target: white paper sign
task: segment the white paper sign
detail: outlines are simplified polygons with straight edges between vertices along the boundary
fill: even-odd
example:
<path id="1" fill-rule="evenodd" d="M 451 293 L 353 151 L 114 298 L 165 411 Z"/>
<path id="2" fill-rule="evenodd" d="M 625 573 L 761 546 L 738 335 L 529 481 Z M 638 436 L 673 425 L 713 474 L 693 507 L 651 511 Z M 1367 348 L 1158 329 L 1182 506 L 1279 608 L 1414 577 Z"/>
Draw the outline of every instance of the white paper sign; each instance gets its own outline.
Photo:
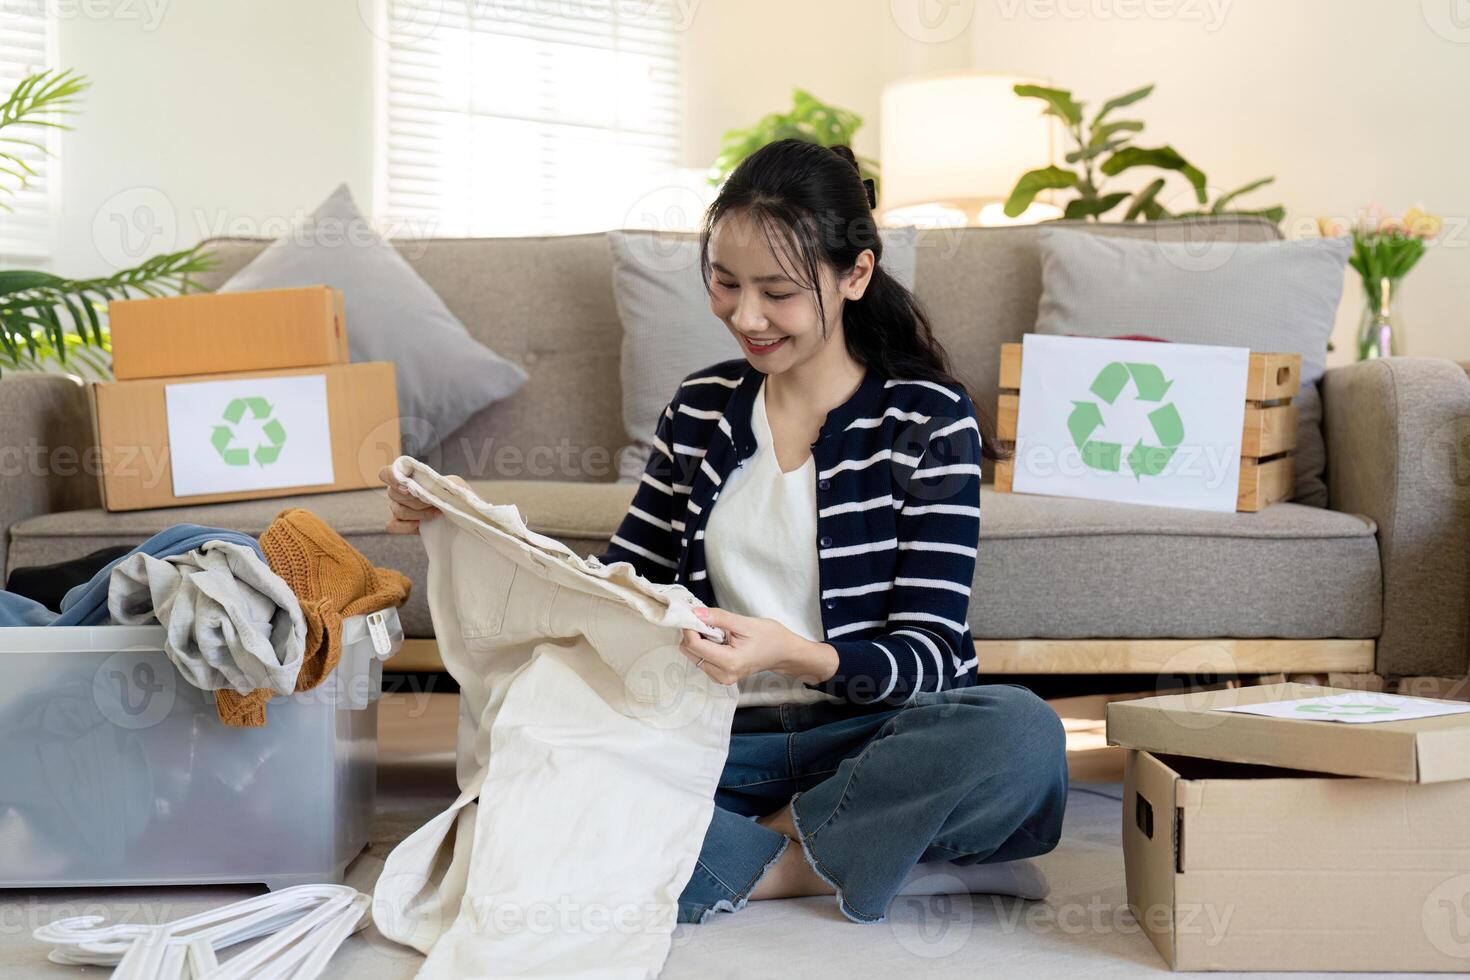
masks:
<path id="1" fill-rule="evenodd" d="M 1272 717 L 1350 723 L 1366 723 L 1407 720 L 1470 712 L 1470 703 L 1440 702 L 1374 692 L 1354 692 L 1345 694 L 1253 704 L 1219 707 L 1214 710 L 1261 715 Z"/>
<path id="2" fill-rule="evenodd" d="M 1241 348 L 1035 335 L 1024 336 L 1013 491 L 1220 511 L 1236 510 L 1249 351 Z"/>
<path id="3" fill-rule="evenodd" d="M 334 482 L 326 383 L 323 374 L 271 378 L 237 379 L 165 385 L 165 393 L 173 492 L 178 496 L 330 484 Z"/>

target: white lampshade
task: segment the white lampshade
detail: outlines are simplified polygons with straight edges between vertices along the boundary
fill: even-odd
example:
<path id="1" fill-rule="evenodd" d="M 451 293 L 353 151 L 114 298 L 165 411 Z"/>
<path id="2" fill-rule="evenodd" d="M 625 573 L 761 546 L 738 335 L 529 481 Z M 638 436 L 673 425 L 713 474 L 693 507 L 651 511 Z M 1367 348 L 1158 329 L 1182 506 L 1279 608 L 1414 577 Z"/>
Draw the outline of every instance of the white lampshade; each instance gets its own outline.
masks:
<path id="1" fill-rule="evenodd" d="M 1025 223 L 1060 216 L 1060 209 L 1039 200 L 1022 217 L 1005 218 L 1001 208 L 1022 173 L 1049 165 L 1054 159 L 1053 127 L 1040 102 L 1015 95 L 1015 84 L 1046 84 L 1025 78 L 961 72 L 908 78 L 886 86 L 881 98 L 881 211 L 886 223 L 951 224 Z"/>

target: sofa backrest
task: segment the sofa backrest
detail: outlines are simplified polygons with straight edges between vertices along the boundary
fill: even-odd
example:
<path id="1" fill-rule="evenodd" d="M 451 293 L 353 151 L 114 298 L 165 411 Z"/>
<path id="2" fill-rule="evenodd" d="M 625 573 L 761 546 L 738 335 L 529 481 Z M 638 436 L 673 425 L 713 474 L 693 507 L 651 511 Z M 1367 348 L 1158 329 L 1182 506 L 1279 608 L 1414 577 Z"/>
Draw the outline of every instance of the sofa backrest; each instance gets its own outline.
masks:
<path id="1" fill-rule="evenodd" d="M 478 478 L 615 479 L 615 452 L 630 441 L 622 426 L 620 359 L 622 332 L 611 287 L 612 264 L 605 233 L 553 237 L 399 240 L 394 245 L 477 339 L 524 367 L 530 379 L 516 395 L 474 416 L 425 460 L 436 469 Z M 915 290 L 955 368 L 984 410 L 994 414 L 1000 345 L 1018 340 L 1034 326 L 1041 289 L 1036 225 L 1006 227 L 927 230 L 919 235 Z M 1067 222 L 1095 233 L 1173 241 L 1267 241 L 1281 237 L 1275 225 L 1261 218 L 1227 217 L 1130 224 Z M 217 238 L 206 243 L 220 264 L 199 279 L 204 288 L 215 289 L 269 244 L 261 239 Z"/>

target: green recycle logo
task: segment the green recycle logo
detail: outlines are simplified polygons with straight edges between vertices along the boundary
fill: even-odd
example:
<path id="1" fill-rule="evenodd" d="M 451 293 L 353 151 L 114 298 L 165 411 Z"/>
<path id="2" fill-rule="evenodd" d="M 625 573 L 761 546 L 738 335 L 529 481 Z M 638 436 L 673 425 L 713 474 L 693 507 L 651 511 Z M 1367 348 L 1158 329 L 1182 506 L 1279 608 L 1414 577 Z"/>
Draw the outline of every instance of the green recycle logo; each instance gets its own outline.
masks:
<path id="1" fill-rule="evenodd" d="M 247 466 L 251 460 L 252 452 L 246 448 L 230 446 L 235 436 L 233 427 L 240 423 L 248 410 L 255 420 L 266 420 L 260 429 L 267 441 L 256 446 L 253 451 L 253 457 L 256 463 L 262 467 L 273 463 L 278 459 L 286 438 L 286 431 L 279 421 L 271 417 L 272 407 L 263 397 L 239 397 L 232 400 L 224 411 L 223 418 L 228 424 L 215 425 L 210 442 L 226 464 L 232 466 Z"/>
<path id="2" fill-rule="evenodd" d="M 1162 472 L 1183 440 L 1184 426 L 1175 406 L 1169 401 L 1147 414 L 1160 445 L 1149 445 L 1140 439 L 1127 454 L 1127 461 L 1136 480 L 1145 475 L 1154 476 Z M 1109 406 L 1113 404 L 1132 378 L 1139 402 L 1162 402 L 1173 381 L 1166 380 L 1160 368 L 1155 364 L 1111 362 L 1099 371 L 1089 390 Z M 1092 438 L 1093 434 L 1106 423 L 1097 402 L 1077 400 L 1067 422 L 1068 429 L 1085 465 L 1096 470 L 1118 473 L 1123 459 L 1121 444 Z"/>

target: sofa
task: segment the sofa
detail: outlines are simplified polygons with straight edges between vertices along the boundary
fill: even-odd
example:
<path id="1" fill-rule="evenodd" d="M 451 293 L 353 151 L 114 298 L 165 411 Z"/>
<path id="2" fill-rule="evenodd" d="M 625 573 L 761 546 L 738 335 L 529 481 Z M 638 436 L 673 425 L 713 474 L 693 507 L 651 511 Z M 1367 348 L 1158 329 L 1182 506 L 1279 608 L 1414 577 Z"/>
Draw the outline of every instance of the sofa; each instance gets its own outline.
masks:
<path id="1" fill-rule="evenodd" d="M 1470 378 L 1450 360 L 1395 358 L 1331 368 L 1322 382 L 1329 507 L 1277 504 L 1259 513 L 1226 514 L 1000 493 L 983 487 L 981 552 L 969 616 L 984 673 L 1351 674 L 1464 676 L 1470 659 L 1470 494 L 1456 477 L 1470 429 Z M 586 554 L 603 552 L 633 495 L 634 483 L 617 481 L 616 453 L 630 441 L 621 423 L 620 331 L 606 234 L 537 238 L 404 240 L 394 245 L 478 339 L 524 367 L 530 379 L 517 394 L 484 410 L 423 457 L 435 469 L 464 476 L 490 502 L 516 504 L 531 526 Z M 68 559 L 108 545 L 135 543 L 172 523 L 193 522 L 258 533 L 287 505 L 313 509 L 375 562 L 404 570 L 418 586 L 401 614 L 410 643 L 390 667 L 436 668 L 423 548 L 414 537 L 388 536 L 382 489 L 120 513 L 99 510 L 86 390 L 68 377 L 9 373 L 0 380 L 0 446 L 4 450 L 0 548 L 7 569 Z M 1020 339 L 1034 324 L 1042 282 L 1034 227 L 928 230 L 919 237 L 915 290 L 977 403 L 994 412 L 1000 346 Z M 1251 218 L 1087 226 L 1096 234 L 1157 236 L 1161 240 L 1269 240 L 1280 236 L 1274 224 Z M 221 262 L 203 283 L 211 289 L 252 259 L 266 241 L 218 238 L 208 243 Z"/>

